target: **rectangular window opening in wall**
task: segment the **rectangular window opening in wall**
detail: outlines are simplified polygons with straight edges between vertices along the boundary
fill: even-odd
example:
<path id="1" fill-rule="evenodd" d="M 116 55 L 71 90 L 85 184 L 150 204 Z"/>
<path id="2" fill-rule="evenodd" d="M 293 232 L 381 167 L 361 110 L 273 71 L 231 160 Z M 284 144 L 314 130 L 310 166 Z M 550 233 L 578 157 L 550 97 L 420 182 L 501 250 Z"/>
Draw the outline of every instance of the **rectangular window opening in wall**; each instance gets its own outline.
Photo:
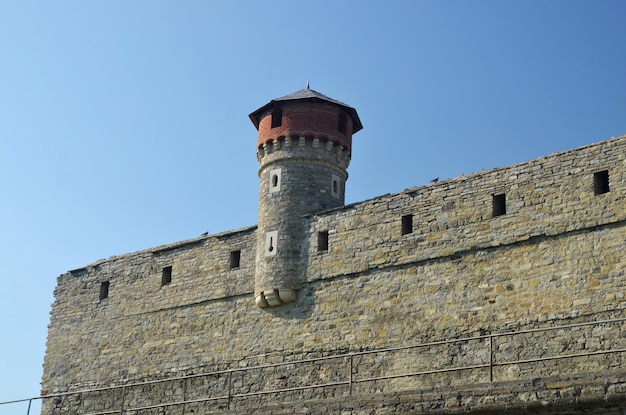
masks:
<path id="1" fill-rule="evenodd" d="M 277 108 L 272 112 L 271 117 L 271 128 L 281 127 L 282 123 L 282 113 L 283 115 L 282 109 L 278 108 Z"/>
<path id="2" fill-rule="evenodd" d="M 328 237 L 329 234 L 328 231 L 322 231 L 318 232 L 318 239 L 317 244 L 318 248 L 318 252 L 323 252 L 328 251 L 329 246 Z"/>
<path id="3" fill-rule="evenodd" d="M 345 115 L 344 114 L 340 114 L 338 118 L 338 132 L 345 135 L 346 133 L 346 129 L 347 119 Z"/>
<path id="4" fill-rule="evenodd" d="M 604 194 L 609 192 L 609 175 L 608 170 L 598 172 L 594 173 L 594 194 L 597 195 Z"/>
<path id="5" fill-rule="evenodd" d="M 105 281 L 100 284 L 100 290 L 99 299 L 102 300 L 106 299 L 109 295 L 109 285 L 110 285 L 109 281 Z"/>
<path id="6" fill-rule="evenodd" d="M 413 229 L 413 214 L 408 214 L 410 215 L 406 215 L 402 216 L 402 222 L 401 220 L 402 226 L 402 235 L 408 234 L 412 233 Z"/>
<path id="7" fill-rule="evenodd" d="M 230 254 L 230 259 L 229 266 L 231 270 L 236 269 L 240 267 L 240 259 L 241 253 L 240 249 L 235 251 L 231 251 Z"/>
<path id="8" fill-rule="evenodd" d="M 493 206 L 493 212 L 492 216 L 494 217 L 499 216 L 506 214 L 506 203 L 505 194 L 503 193 L 504 194 L 499 194 L 493 195 L 492 208 Z"/>
<path id="9" fill-rule="evenodd" d="M 172 280 L 172 266 L 166 266 L 168 267 L 164 267 L 162 271 L 162 275 L 161 286 L 164 286 L 170 284 Z"/>

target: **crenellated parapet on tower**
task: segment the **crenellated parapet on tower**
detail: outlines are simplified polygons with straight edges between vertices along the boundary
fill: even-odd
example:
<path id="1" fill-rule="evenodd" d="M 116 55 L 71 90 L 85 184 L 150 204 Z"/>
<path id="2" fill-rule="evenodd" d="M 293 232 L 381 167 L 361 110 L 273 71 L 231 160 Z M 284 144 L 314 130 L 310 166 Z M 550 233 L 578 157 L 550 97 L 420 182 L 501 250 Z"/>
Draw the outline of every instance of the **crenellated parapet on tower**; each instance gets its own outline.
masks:
<path id="1" fill-rule="evenodd" d="M 355 109 L 315 91 L 307 88 L 281 98 L 277 98 L 250 114 L 250 118 L 258 130 L 257 155 L 259 162 L 260 191 L 258 221 L 255 284 L 255 302 L 260 307 L 276 306 L 295 301 L 304 271 L 305 230 L 302 219 L 303 215 L 344 205 L 345 183 L 348 177 L 347 169 L 351 157 L 352 135 L 363 128 Z"/>

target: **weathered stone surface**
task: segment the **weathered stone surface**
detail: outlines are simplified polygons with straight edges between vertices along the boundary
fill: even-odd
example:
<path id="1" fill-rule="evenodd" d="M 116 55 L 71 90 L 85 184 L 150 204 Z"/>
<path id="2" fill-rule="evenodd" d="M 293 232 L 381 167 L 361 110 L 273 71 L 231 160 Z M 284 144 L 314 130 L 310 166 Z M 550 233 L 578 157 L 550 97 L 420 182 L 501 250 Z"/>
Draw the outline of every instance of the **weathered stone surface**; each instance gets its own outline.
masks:
<path id="1" fill-rule="evenodd" d="M 51 314 L 42 388 L 49 393 L 236 368 L 432 341 L 598 320 L 626 317 L 626 257 L 623 250 L 626 239 L 626 136 L 512 166 L 461 177 L 298 218 L 305 236 L 300 244 L 304 272 L 295 302 L 261 310 L 254 302 L 255 257 L 259 238 L 255 227 L 209 236 L 100 261 L 59 277 Z M 624 409 L 624 353 L 495 367 L 493 384 L 481 370 L 360 384 L 348 398 L 343 389 L 314 389 L 304 395 L 263 403 L 263 413 L 504 413 L 569 413 L 612 414 Z M 495 363 L 626 347 L 626 325 L 615 323 L 494 338 L 493 355 Z M 368 354 L 355 363 L 354 377 L 378 376 L 486 363 L 490 356 L 483 339 L 389 354 L 383 359 Z M 259 371 L 234 380 L 236 393 L 247 393 L 346 377 L 346 362 L 341 361 L 318 367 L 290 367 L 279 373 Z M 116 397 L 48 399 L 43 413 L 82 413 L 95 408 L 114 407 Z M 138 404 L 179 396 L 181 384 L 128 396 Z M 190 394 L 222 393 L 229 380 L 222 378 L 188 388 Z M 608 193 L 594 194 L 594 172 L 608 170 L 610 189 Z M 260 399 L 241 398 L 228 413 L 243 413 L 259 406 Z M 493 217 L 493 194 L 506 195 L 506 214 Z M 318 251 L 318 232 L 328 232 L 328 250 Z M 402 217 L 413 214 L 411 233 L 402 234 Z M 240 265 L 232 269 L 231 255 L 240 250 Z M 171 282 L 164 284 L 163 269 L 172 266 Z M 108 281 L 108 297 L 100 300 L 100 285 Z"/>

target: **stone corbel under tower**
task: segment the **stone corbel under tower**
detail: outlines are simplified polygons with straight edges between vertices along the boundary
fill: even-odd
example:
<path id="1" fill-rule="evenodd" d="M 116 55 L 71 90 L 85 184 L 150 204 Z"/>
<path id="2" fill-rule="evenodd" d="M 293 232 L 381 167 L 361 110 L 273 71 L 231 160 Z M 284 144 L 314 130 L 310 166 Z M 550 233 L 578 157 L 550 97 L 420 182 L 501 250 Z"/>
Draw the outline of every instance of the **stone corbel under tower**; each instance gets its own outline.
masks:
<path id="1" fill-rule="evenodd" d="M 281 98 L 277 98 L 250 114 L 250 118 L 258 130 L 257 155 L 259 162 L 260 193 L 255 270 L 255 302 L 260 308 L 294 302 L 304 274 L 303 253 L 303 242 L 306 235 L 302 219 L 303 215 L 344 205 L 345 184 L 351 155 L 352 134 L 363 128 L 355 109 L 315 91 L 307 88 Z"/>

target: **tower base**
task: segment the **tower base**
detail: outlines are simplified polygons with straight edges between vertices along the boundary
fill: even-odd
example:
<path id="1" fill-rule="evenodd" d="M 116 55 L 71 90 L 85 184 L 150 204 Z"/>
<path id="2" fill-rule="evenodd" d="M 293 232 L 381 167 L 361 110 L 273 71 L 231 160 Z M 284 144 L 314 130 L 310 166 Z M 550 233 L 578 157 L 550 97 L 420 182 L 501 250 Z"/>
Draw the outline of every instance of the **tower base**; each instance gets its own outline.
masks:
<path id="1" fill-rule="evenodd" d="M 295 290 L 291 289 L 275 289 L 271 290 L 266 290 L 255 294 L 255 302 L 257 306 L 261 308 L 272 307 L 278 306 L 287 303 L 294 302 L 296 298 L 296 294 Z"/>

